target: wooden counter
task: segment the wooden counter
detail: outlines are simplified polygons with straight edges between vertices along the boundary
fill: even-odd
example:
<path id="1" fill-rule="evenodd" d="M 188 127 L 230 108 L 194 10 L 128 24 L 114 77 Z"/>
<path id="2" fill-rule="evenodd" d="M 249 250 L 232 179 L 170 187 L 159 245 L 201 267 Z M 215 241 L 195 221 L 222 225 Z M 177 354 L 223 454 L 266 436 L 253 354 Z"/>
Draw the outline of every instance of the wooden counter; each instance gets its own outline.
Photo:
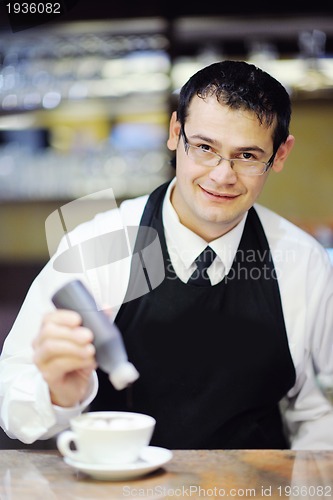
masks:
<path id="1" fill-rule="evenodd" d="M 96 481 L 68 466 L 57 451 L 14 450 L 2 450 L 0 456 L 0 498 L 14 500 L 71 500 L 86 499 L 93 500 L 130 498 L 131 500 L 141 498 L 151 499 L 168 498 L 254 498 L 325 499 L 333 497 L 333 452 L 324 451 L 320 452 L 313 451 L 299 452 L 262 450 L 258 451 L 184 450 L 173 451 L 173 458 L 161 468 L 141 478 L 125 481 Z"/>

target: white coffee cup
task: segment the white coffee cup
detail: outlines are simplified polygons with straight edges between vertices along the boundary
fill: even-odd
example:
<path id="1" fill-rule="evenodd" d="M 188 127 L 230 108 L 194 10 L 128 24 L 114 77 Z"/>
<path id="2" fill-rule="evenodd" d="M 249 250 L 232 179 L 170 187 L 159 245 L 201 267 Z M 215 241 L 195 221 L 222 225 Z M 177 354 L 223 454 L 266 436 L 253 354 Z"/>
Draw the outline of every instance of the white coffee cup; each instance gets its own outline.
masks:
<path id="1" fill-rule="evenodd" d="M 148 446 L 154 430 L 156 422 L 154 418 L 148 415 L 130 412 L 126 412 L 104 411 L 105 412 L 92 412 L 84 413 L 76 417 L 71 420 L 71 430 L 67 430 L 61 433 L 57 439 L 57 445 L 59 450 L 64 456 L 76 461 L 97 465 L 114 464 L 125 464 L 135 462 L 139 457 L 140 453 L 144 447 Z M 73 451 L 73 443 L 76 449 Z"/>

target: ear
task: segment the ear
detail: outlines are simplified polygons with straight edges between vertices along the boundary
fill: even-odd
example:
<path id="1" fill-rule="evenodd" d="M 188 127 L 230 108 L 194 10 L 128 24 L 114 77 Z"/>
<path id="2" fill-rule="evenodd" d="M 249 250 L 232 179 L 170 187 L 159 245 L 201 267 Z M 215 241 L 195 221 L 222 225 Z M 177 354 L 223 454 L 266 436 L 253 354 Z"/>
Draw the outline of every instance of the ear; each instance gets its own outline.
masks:
<path id="1" fill-rule="evenodd" d="M 292 149 L 294 145 L 295 141 L 295 140 L 294 136 L 290 135 L 289 135 L 286 141 L 280 145 L 275 156 L 274 162 L 272 166 L 272 171 L 273 169 L 276 173 L 281 172 L 284 166 L 284 164 Z"/>
<path id="2" fill-rule="evenodd" d="M 171 116 L 169 127 L 169 137 L 167 141 L 167 145 L 169 149 L 169 150 L 174 151 L 178 148 L 177 147 L 179 140 L 181 126 L 180 123 L 177 119 L 177 115 L 176 111 L 174 111 Z"/>

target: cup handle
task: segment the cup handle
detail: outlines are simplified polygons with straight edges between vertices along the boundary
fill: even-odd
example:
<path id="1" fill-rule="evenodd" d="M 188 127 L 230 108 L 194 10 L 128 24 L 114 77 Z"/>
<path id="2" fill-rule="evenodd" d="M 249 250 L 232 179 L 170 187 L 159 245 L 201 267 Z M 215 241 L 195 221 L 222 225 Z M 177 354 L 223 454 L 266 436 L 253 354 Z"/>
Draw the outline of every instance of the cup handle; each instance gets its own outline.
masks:
<path id="1" fill-rule="evenodd" d="M 70 448 L 71 443 L 74 443 L 76 446 L 76 435 L 73 431 L 69 430 L 63 432 L 58 436 L 57 441 L 57 446 L 62 455 L 66 456 L 73 459 L 74 460 L 79 460 L 79 452 L 75 451 Z"/>

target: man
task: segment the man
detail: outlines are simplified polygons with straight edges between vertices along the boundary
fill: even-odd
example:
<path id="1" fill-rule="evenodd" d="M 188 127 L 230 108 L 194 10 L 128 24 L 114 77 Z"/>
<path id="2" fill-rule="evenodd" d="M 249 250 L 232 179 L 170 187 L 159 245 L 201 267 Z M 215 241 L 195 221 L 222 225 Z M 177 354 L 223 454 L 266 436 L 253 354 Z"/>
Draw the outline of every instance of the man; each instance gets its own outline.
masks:
<path id="1" fill-rule="evenodd" d="M 256 202 L 271 171 L 280 172 L 295 142 L 289 133 L 290 99 L 282 85 L 263 71 L 244 62 L 226 61 L 210 65 L 193 76 L 181 89 L 178 111 L 171 116 L 168 148 L 176 153 L 176 178 L 154 191 L 150 196 L 124 202 L 120 208 L 121 224 L 113 211 L 101 214 L 72 233 L 72 241 L 83 241 L 120 227 L 139 224 L 153 228 L 158 234 L 164 261 L 165 278 L 158 287 L 132 300 L 125 300 L 117 310 L 115 320 L 123 334 L 129 357 L 141 375 L 129 390 L 115 391 L 103 373 L 95 374 L 96 364 L 92 332 L 81 326 L 81 317 L 73 311 L 52 310 L 50 296 L 69 277 L 55 271 L 51 261 L 32 285 L 18 318 L 4 345 L 0 366 L 1 422 L 8 434 L 27 442 L 51 436 L 69 425 L 69 419 L 89 405 L 91 409 L 127 409 L 151 414 L 158 420 L 152 443 L 173 448 L 333 448 L 333 410 L 316 383 L 316 373 L 333 374 L 333 270 L 325 251 L 312 237 Z M 135 276 L 128 263 L 120 273 L 102 267 L 86 274 L 85 282 L 99 299 L 108 304 L 110 290 L 122 289 L 124 298 Z M 201 263 L 194 261 L 208 247 Z"/>

